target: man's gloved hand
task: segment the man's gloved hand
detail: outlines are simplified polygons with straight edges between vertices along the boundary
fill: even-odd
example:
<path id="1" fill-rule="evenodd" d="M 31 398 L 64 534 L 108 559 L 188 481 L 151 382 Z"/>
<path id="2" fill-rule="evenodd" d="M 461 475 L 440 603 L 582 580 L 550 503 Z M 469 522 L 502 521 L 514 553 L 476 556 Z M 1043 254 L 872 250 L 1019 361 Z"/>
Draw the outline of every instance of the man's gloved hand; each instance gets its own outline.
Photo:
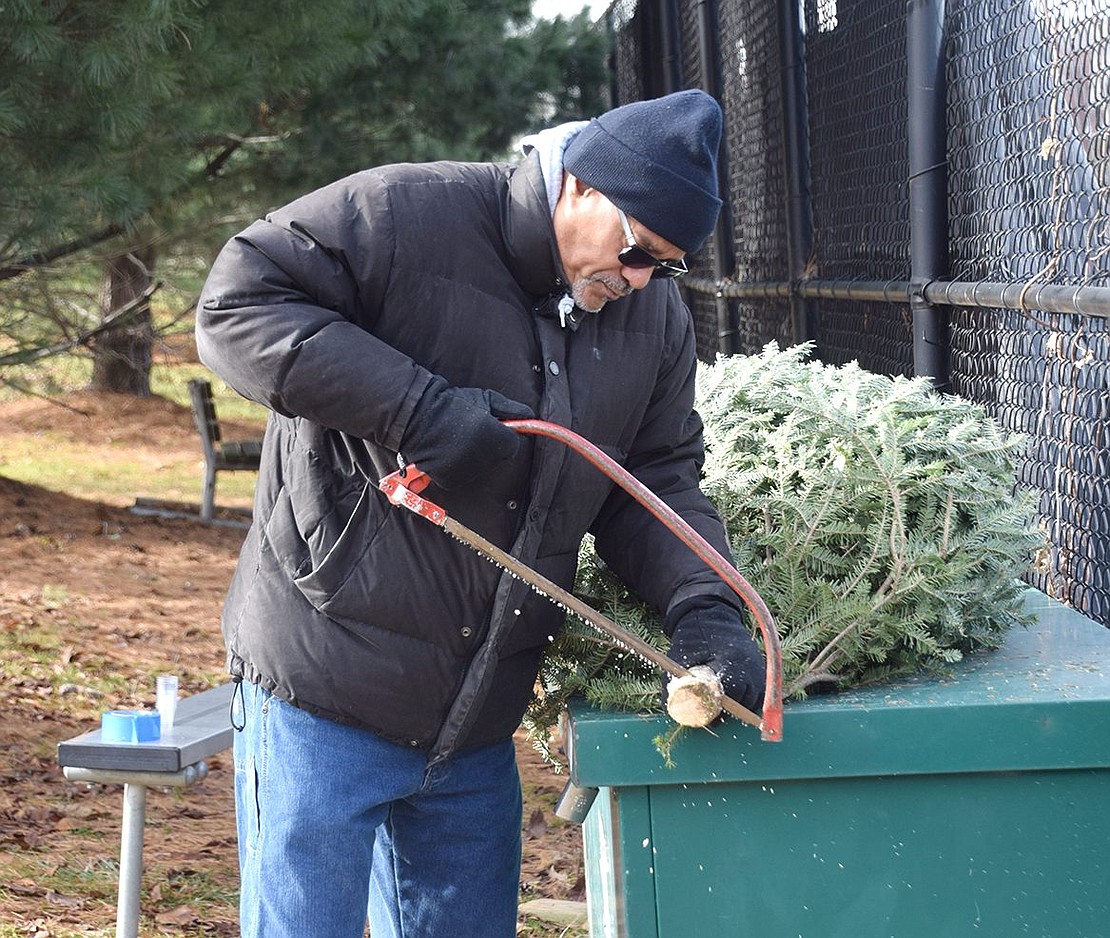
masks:
<path id="1" fill-rule="evenodd" d="M 758 712 L 762 704 L 766 678 L 765 659 L 745 623 L 743 615 L 728 603 L 715 597 L 701 596 L 683 602 L 667 615 L 667 629 L 672 639 L 668 656 L 688 668 L 698 665 L 707 665 L 718 675 L 727 695 L 750 710 Z"/>
<path id="2" fill-rule="evenodd" d="M 453 489 L 465 486 L 516 454 L 520 441 L 516 432 L 500 423 L 499 419 L 527 419 L 536 416 L 531 408 L 491 390 L 452 387 L 444 378 L 436 376 L 423 393 L 412 414 L 401 442 L 402 457 L 424 472 L 442 489 Z"/>

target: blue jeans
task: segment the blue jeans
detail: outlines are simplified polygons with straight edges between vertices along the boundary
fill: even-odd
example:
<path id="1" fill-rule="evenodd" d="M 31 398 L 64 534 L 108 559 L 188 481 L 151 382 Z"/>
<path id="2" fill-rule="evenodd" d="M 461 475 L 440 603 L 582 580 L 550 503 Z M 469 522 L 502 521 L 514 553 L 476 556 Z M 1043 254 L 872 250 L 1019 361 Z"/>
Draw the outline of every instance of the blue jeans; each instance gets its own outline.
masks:
<path id="1" fill-rule="evenodd" d="M 430 767 L 423 752 L 391 743 L 365 730 L 343 726 L 295 707 L 244 681 L 241 726 L 234 739 L 237 816 L 241 878 L 240 922 L 242 938 L 361 938 L 369 914 L 372 938 L 511 938 L 515 935 L 521 858 L 521 790 L 512 740 L 461 753 Z"/>

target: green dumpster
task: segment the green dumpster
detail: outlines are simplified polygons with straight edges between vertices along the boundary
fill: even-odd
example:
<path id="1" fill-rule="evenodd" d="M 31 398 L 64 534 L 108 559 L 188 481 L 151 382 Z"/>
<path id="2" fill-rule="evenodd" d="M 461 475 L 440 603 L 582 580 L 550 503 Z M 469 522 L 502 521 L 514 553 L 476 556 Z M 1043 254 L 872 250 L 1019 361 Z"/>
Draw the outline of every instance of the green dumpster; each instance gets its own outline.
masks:
<path id="1" fill-rule="evenodd" d="M 671 727 L 666 720 L 572 706 L 566 732 L 571 776 L 576 785 L 601 789 L 583 828 L 591 938 L 1015 938 L 1107 938 L 1110 926 L 1110 631 L 1033 590 L 1026 600 L 1038 621 L 1009 633 L 1003 648 L 969 657 L 943 679 L 920 677 L 788 705 L 782 743 L 762 743 L 757 731 L 731 720 L 710 733 L 690 730 L 673 749 L 674 767 L 666 767 L 651 740 Z"/>

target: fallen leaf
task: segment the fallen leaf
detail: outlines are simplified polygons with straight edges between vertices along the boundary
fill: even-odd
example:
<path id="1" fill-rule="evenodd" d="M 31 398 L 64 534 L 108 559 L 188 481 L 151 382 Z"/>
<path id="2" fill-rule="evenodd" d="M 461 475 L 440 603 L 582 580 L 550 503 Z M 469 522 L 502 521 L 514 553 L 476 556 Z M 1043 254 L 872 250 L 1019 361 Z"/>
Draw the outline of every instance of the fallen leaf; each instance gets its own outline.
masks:
<path id="1" fill-rule="evenodd" d="M 87 821 L 103 818 L 107 816 L 107 812 L 97 803 L 90 802 L 86 803 L 76 804 L 68 808 L 66 813 L 68 817 Z"/>
<path id="2" fill-rule="evenodd" d="M 543 813 L 542 809 L 537 808 L 532 812 L 525 831 L 530 838 L 538 838 L 542 836 L 547 832 L 548 826 Z"/>
<path id="3" fill-rule="evenodd" d="M 199 917 L 195 911 L 187 905 L 183 905 L 163 913 L 159 913 L 155 918 L 159 924 L 166 924 L 186 926 L 192 925 L 199 921 Z"/>
<path id="4" fill-rule="evenodd" d="M 44 920 L 40 919 L 35 920 L 27 923 L 22 930 L 29 938 L 52 938 L 55 934 Z"/>
<path id="5" fill-rule="evenodd" d="M 584 870 L 580 869 L 577 880 L 574 885 L 567 894 L 567 899 L 574 901 L 584 901 L 586 897 L 586 878 Z"/>
<path id="6" fill-rule="evenodd" d="M 83 908 L 86 904 L 87 899 L 64 895 L 48 889 L 45 896 L 47 902 L 61 907 L 77 909 Z"/>
<path id="7" fill-rule="evenodd" d="M 46 895 L 46 889 L 30 880 L 24 879 L 16 881 L 10 882 L 4 884 L 4 888 L 12 894 L 31 897 L 37 897 Z"/>
<path id="8" fill-rule="evenodd" d="M 33 849 L 43 845 L 43 837 L 33 830 L 24 830 L 6 831 L 0 829 L 0 843 L 8 842 L 13 844 L 22 849 Z"/>

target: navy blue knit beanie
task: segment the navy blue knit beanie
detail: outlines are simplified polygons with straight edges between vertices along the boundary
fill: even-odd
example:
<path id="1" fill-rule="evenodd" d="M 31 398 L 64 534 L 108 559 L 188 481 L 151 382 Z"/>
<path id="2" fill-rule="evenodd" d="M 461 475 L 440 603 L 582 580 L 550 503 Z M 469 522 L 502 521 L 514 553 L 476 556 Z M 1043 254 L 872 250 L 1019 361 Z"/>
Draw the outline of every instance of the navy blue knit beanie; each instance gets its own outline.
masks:
<path id="1" fill-rule="evenodd" d="M 721 108 L 711 96 L 697 89 L 674 93 L 660 98 L 623 105 L 594 119 L 575 136 L 564 152 L 564 168 L 606 197 L 641 224 L 689 254 L 695 252 L 712 232 L 722 203 L 717 194 L 717 155 L 722 126 Z"/>

